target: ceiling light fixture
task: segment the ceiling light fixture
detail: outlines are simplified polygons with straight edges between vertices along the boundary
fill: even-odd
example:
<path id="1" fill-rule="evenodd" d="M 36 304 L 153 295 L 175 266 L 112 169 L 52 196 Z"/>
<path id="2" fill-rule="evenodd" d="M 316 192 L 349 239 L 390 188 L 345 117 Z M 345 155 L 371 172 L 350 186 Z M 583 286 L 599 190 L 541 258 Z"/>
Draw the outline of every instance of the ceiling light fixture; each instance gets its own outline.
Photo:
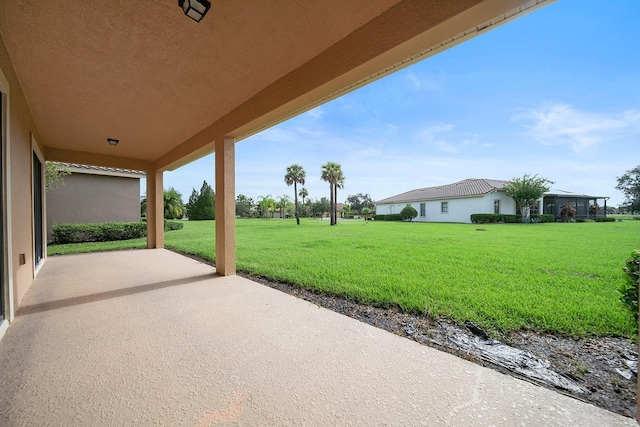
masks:
<path id="1" fill-rule="evenodd" d="M 109 145 L 114 146 L 118 145 L 119 141 L 119 140 L 111 138 L 107 138 L 107 141 Z"/>
<path id="2" fill-rule="evenodd" d="M 208 11 L 211 5 L 211 3 L 207 0 L 178 0 L 178 4 L 182 9 L 185 15 L 197 22 L 201 21 Z"/>

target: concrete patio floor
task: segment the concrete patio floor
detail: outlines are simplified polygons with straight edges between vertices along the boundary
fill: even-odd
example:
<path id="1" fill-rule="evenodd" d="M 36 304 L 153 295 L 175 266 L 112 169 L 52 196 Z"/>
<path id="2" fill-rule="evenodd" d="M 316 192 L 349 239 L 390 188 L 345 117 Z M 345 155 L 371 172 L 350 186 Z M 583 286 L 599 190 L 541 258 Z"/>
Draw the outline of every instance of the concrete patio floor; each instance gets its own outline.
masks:
<path id="1" fill-rule="evenodd" d="M 240 277 L 217 277 L 212 267 L 163 249 L 50 257 L 23 302 L 17 317 L 0 343 L 0 425 L 119 426 L 161 425 L 178 426 L 250 425 L 323 425 L 586 426 L 637 426 L 635 421 L 416 343 Z"/>

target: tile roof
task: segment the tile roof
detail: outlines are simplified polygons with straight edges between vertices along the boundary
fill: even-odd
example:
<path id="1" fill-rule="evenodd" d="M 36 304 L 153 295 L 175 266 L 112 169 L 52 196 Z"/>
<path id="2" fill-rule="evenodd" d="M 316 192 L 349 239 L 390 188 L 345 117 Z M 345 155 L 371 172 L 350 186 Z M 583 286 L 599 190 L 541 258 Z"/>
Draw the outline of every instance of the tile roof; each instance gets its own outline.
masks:
<path id="1" fill-rule="evenodd" d="M 427 200 L 457 198 L 466 197 L 481 196 L 496 191 L 504 190 L 504 186 L 510 181 L 503 180 L 483 179 L 472 179 L 467 179 L 451 184 L 440 186 L 416 189 L 377 201 L 378 204 L 388 203 L 409 202 Z"/>
<path id="2" fill-rule="evenodd" d="M 143 175 L 146 173 L 143 171 L 133 170 L 127 169 L 107 167 L 99 166 L 88 165 L 73 163 L 61 163 L 71 168 L 86 169 L 84 170 L 91 171 L 114 172 L 116 173 L 138 175 Z"/>

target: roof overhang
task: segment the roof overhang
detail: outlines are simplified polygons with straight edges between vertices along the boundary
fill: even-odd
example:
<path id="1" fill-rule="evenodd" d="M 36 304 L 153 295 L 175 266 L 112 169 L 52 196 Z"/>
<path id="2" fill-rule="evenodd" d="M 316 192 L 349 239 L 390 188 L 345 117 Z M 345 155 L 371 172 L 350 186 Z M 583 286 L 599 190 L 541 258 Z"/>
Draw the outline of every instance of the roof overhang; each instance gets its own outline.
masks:
<path id="1" fill-rule="evenodd" d="M 117 168 L 109 167 L 85 165 L 67 164 L 69 171 L 73 174 L 81 174 L 94 175 L 118 177 L 137 179 L 141 179 L 146 177 L 145 173 L 141 171 Z"/>
<path id="2" fill-rule="evenodd" d="M 174 0 L 139 3 L 122 0 L 83 2 L 25 0 L 0 2 L 0 67 L 13 66 L 33 117 L 36 137 L 48 160 L 144 170 L 171 170 L 214 151 L 214 141 L 226 135 L 240 140 L 542 6 L 551 0 L 318 0 L 313 2 L 246 0 L 242 2 L 216 2 L 200 24 L 186 18 Z M 117 146 L 109 146 L 107 137 L 121 140 Z"/>
<path id="3" fill-rule="evenodd" d="M 409 200 L 389 201 L 385 201 L 383 200 L 375 202 L 377 206 L 377 204 L 395 204 L 412 203 L 421 202 L 444 201 L 460 199 L 481 198 L 487 196 L 485 195 L 493 193 L 491 192 L 487 192 L 489 193 L 469 195 L 453 196 L 433 197 L 414 199 Z"/>
<path id="4" fill-rule="evenodd" d="M 597 196 L 565 192 L 548 192 L 544 194 L 545 197 L 550 196 L 569 198 L 595 199 L 604 199 L 608 200 L 611 196 Z"/>

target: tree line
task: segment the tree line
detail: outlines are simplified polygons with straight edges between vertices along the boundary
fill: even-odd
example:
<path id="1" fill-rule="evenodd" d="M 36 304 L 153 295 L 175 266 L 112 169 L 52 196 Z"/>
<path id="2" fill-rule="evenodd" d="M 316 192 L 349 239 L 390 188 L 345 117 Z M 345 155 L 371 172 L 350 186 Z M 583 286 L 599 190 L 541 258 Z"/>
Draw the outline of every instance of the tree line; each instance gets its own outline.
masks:
<path id="1" fill-rule="evenodd" d="M 164 219 L 181 219 L 186 216 L 189 220 L 215 220 L 215 194 L 213 188 L 204 180 L 199 192 L 194 188 L 190 197 L 187 203 L 183 203 L 182 194 L 172 187 L 163 191 Z M 147 197 L 141 198 L 141 216 L 146 218 L 147 206 Z"/>
<path id="2" fill-rule="evenodd" d="M 359 193 L 348 196 L 340 209 L 338 209 L 338 189 L 344 188 L 345 176 L 340 164 L 333 162 L 328 162 L 321 167 L 320 174 L 321 179 L 329 184 L 329 197 L 323 197 L 316 199 L 310 198 L 308 189 L 304 187 L 306 180 L 306 173 L 303 167 L 297 163 L 288 167 L 284 176 L 285 183 L 289 186 L 293 186 L 294 192 L 293 199 L 287 194 L 275 197 L 270 194 L 260 196 L 256 199 L 241 194 L 237 195 L 235 202 L 236 208 L 236 216 L 243 218 L 274 218 L 277 212 L 280 218 L 295 217 L 298 225 L 301 217 L 322 217 L 328 213 L 330 218 L 330 225 L 335 225 L 339 216 L 346 217 L 371 215 L 376 207 L 369 193 Z M 199 192 L 194 188 L 187 204 L 183 203 L 182 194 L 172 187 L 164 190 L 164 218 L 169 219 L 181 219 L 185 217 L 191 220 L 215 220 L 215 194 L 212 187 L 204 180 Z M 142 197 L 141 202 L 141 215 L 146 217 L 146 197 Z"/>
<path id="3" fill-rule="evenodd" d="M 276 198 L 270 194 L 258 197 L 256 201 L 242 194 L 238 195 L 236 199 L 236 215 L 245 218 L 253 217 L 270 218 L 275 217 L 275 213 L 279 211 L 280 218 L 295 216 L 297 224 L 300 225 L 300 217 L 323 216 L 329 212 L 330 225 L 337 224 L 338 215 L 346 216 L 370 214 L 374 208 L 374 203 L 369 194 L 361 193 L 354 195 L 349 195 L 339 211 L 338 206 L 338 189 L 344 188 L 345 176 L 340 164 L 333 162 L 328 162 L 321 166 L 320 178 L 329 184 L 329 198 L 323 197 L 314 200 L 309 197 L 309 192 L 304 186 L 306 179 L 306 172 L 300 164 L 293 164 L 287 168 L 284 177 L 285 184 L 295 187 L 293 201 L 289 195 L 285 194 Z M 302 199 L 301 206 L 298 197 Z"/>
<path id="4" fill-rule="evenodd" d="M 241 218 L 264 218 L 268 219 L 275 218 L 295 218 L 295 204 L 289 195 L 284 195 L 276 197 L 269 195 L 261 196 L 256 199 L 247 196 L 243 194 L 239 194 L 236 199 L 236 215 Z M 338 211 L 339 216 L 344 217 L 356 217 L 360 216 L 364 217 L 374 213 L 375 206 L 369 194 L 363 193 L 348 196 L 346 201 Z M 299 201 L 299 217 L 318 217 L 326 215 L 330 215 L 330 200 L 326 197 L 322 197 L 317 199 L 309 198 L 307 189 L 303 187 L 298 191 Z M 355 205 L 348 200 L 356 200 Z M 305 194 L 304 199 L 301 194 Z"/>

